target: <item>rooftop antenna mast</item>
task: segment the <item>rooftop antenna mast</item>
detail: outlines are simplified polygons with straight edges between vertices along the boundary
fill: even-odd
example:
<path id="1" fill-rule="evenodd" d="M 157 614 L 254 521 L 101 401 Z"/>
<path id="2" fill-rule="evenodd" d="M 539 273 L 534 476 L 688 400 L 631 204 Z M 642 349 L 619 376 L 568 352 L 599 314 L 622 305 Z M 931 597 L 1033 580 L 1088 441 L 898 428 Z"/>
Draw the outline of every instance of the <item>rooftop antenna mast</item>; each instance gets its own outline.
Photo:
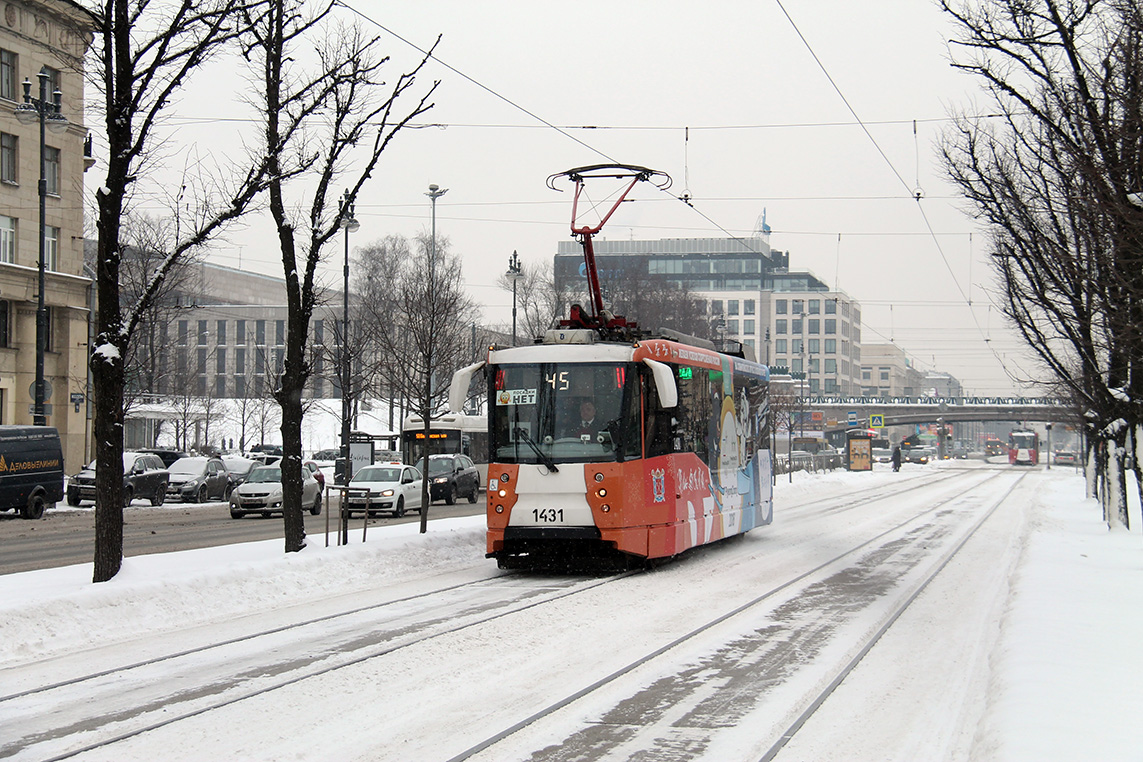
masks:
<path id="1" fill-rule="evenodd" d="M 593 246 L 593 240 L 638 182 L 651 182 L 664 191 L 671 186 L 671 178 L 663 172 L 635 165 L 613 164 L 601 164 L 575 168 L 550 176 L 547 181 L 548 187 L 558 191 L 554 183 L 560 178 L 566 178 L 575 184 L 575 193 L 572 207 L 571 230 L 573 237 L 579 239 L 583 247 L 592 313 L 586 316 L 574 304 L 569 319 L 560 323 L 567 327 L 591 328 L 601 332 L 622 332 L 629 328 L 635 328 L 635 324 L 630 324 L 621 316 L 615 316 L 604 308 Z M 578 224 L 579 202 L 586 181 L 606 178 L 628 182 L 611 207 L 596 225 Z"/>

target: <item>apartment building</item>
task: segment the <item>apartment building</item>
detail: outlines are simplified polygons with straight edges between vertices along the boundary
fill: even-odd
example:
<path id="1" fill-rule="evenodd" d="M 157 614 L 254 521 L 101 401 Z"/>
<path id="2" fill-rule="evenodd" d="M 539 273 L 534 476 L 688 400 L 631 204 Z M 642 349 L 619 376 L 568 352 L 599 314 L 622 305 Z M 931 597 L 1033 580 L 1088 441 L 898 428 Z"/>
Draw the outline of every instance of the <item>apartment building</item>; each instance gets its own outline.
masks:
<path id="1" fill-rule="evenodd" d="M 40 72 L 46 75 L 47 102 L 54 102 L 54 92 L 60 92 L 60 119 L 53 118 L 43 140 L 44 216 L 42 223 L 45 276 L 43 293 L 47 328 L 44 347 L 45 409 L 47 424 L 59 429 L 64 447 L 65 469 L 76 471 L 87 457 L 87 373 L 89 301 L 91 281 L 83 269 L 83 174 L 92 162 L 85 147 L 83 59 L 92 37 L 91 16 L 77 3 L 61 0 L 5 2 L 0 10 L 0 424 L 32 424 L 37 354 L 37 316 L 39 300 L 41 140 L 38 114 L 26 124 L 16 116 L 17 107 L 24 103 L 25 81 L 32 97 L 40 99 Z"/>

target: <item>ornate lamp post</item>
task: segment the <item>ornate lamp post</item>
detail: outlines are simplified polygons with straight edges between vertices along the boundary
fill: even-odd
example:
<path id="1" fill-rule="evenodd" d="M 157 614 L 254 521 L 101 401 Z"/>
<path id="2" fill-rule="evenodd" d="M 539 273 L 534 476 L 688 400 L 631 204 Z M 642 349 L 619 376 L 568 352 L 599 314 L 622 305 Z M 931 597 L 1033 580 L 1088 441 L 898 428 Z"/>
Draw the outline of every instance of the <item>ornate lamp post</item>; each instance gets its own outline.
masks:
<path id="1" fill-rule="evenodd" d="M 47 192 L 45 127 L 51 128 L 53 132 L 61 133 L 67 129 L 68 121 L 60 112 L 62 94 L 58 89 L 53 92 L 50 101 L 47 92 L 50 76 L 44 68 L 37 74 L 39 81 L 39 99 L 31 96 L 31 82 L 27 79 L 23 82 L 24 102 L 15 107 L 15 115 L 22 124 L 39 123 L 39 235 L 38 286 L 36 324 L 36 358 L 34 392 L 33 425 L 43 426 L 47 423 L 45 410 L 46 388 L 44 365 L 47 331 L 47 316 L 45 302 L 46 240 L 46 200 Z"/>
<path id="2" fill-rule="evenodd" d="M 347 189 L 342 198 L 341 228 L 345 231 L 343 301 L 343 318 L 340 365 L 341 379 L 342 411 L 341 450 L 342 458 L 341 483 L 348 484 L 352 474 L 349 449 L 351 405 L 351 366 L 348 348 L 349 324 L 349 233 L 357 231 L 360 227 L 359 222 L 354 217 L 354 209 Z"/>
<path id="3" fill-rule="evenodd" d="M 509 262 L 509 266 L 507 276 L 512 280 L 513 286 L 512 325 L 513 347 L 517 342 L 517 281 L 521 277 L 522 271 L 521 265 L 516 251 L 514 250 Z"/>

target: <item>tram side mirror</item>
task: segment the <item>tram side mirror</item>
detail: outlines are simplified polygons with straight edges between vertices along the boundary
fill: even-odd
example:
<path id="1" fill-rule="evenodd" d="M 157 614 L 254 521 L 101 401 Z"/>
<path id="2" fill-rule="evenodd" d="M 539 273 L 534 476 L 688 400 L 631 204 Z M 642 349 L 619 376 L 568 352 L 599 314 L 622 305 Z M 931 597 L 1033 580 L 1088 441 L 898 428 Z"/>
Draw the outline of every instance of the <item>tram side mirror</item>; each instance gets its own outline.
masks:
<path id="1" fill-rule="evenodd" d="M 673 371 L 671 366 L 645 357 L 643 362 L 651 369 L 661 407 L 666 409 L 675 408 L 678 402 L 678 394 Z"/>
<path id="2" fill-rule="evenodd" d="M 449 404 L 450 412 L 457 414 L 462 413 L 468 398 L 468 394 L 472 379 L 476 372 L 485 365 L 485 361 L 481 361 L 455 371 L 450 385 L 449 396 Z"/>

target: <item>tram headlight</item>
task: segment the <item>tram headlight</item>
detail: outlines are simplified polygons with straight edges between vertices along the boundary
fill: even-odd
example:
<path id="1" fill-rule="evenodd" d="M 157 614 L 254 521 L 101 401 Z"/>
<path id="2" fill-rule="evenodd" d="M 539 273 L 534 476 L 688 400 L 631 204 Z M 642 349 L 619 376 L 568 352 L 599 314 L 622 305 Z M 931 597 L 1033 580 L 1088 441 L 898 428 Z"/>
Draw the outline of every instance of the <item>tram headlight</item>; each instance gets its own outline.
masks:
<path id="1" fill-rule="evenodd" d="M 503 499 L 507 496 L 507 490 L 502 488 L 497 493 L 499 497 Z"/>
<path id="2" fill-rule="evenodd" d="M 602 498 L 606 497 L 608 491 L 604 488 L 599 488 L 597 492 L 598 497 Z"/>

